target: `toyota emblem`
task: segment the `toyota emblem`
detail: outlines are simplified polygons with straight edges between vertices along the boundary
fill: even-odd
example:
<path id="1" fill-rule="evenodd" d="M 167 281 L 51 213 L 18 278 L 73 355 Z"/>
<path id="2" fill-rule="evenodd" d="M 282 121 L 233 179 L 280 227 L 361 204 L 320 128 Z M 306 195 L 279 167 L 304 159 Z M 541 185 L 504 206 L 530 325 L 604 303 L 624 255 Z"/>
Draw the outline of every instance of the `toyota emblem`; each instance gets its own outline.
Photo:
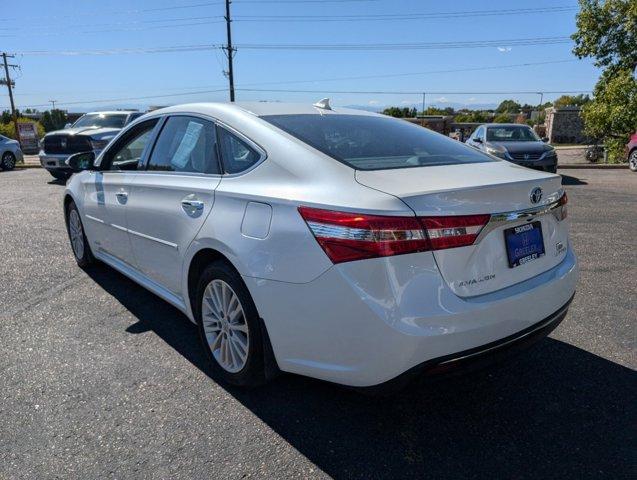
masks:
<path id="1" fill-rule="evenodd" d="M 531 203 L 536 204 L 540 202 L 542 198 L 543 194 L 543 192 L 541 188 L 540 187 L 536 187 L 531 191 L 530 195 L 530 199 Z"/>
<path id="2" fill-rule="evenodd" d="M 530 156 L 528 153 L 525 153 L 524 156 L 524 160 L 529 160 Z"/>

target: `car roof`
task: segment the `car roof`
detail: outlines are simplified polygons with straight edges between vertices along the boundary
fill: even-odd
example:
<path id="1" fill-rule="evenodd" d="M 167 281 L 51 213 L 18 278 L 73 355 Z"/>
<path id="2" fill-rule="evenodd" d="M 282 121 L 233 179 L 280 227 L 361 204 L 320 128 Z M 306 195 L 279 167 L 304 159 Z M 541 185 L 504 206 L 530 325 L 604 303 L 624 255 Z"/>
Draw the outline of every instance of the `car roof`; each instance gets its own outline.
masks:
<path id="1" fill-rule="evenodd" d="M 202 103 L 196 103 L 177 105 L 153 111 L 151 114 L 175 113 L 182 112 L 196 113 L 212 115 L 222 112 L 248 113 L 256 116 L 277 115 L 308 114 L 322 115 L 333 114 L 343 114 L 373 116 L 379 116 L 379 114 L 366 111 L 348 108 L 332 107 L 329 109 L 319 108 L 309 103 L 260 102 L 204 102 Z"/>
<path id="2" fill-rule="evenodd" d="M 132 113 L 143 113 L 136 110 L 117 110 L 115 111 L 98 111 L 88 112 L 84 113 L 84 115 L 103 114 L 110 114 L 108 115 L 115 114 L 128 115 Z"/>
<path id="3" fill-rule="evenodd" d="M 514 126 L 532 128 L 528 125 L 516 123 L 485 123 L 487 124 L 483 124 L 480 126 L 489 127 L 507 127 Z"/>

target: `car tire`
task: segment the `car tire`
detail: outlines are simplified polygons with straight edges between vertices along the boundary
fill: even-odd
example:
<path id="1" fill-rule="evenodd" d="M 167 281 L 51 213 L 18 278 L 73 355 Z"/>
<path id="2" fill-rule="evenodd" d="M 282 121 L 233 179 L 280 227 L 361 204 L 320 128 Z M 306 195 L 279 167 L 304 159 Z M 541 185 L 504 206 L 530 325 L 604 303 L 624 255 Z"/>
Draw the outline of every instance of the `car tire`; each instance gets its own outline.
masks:
<path id="1" fill-rule="evenodd" d="M 62 181 L 67 181 L 71 174 L 61 171 L 51 171 L 50 169 L 49 173 L 56 179 Z"/>
<path id="2" fill-rule="evenodd" d="M 7 170 L 7 171 L 15 169 L 16 159 L 15 155 L 11 152 L 5 152 L 0 160 L 0 168 L 3 170 Z"/>
<path id="3" fill-rule="evenodd" d="M 209 263 L 200 276 L 196 291 L 194 313 L 198 325 L 201 342 L 212 367 L 213 373 L 229 384 L 245 387 L 255 387 L 266 383 L 268 376 L 266 372 L 265 331 L 252 298 L 242 279 L 235 269 L 225 261 L 220 260 Z"/>
<path id="4" fill-rule="evenodd" d="M 629 169 L 634 172 L 637 172 L 637 149 L 635 149 L 630 153 L 629 158 Z"/>
<path id="5" fill-rule="evenodd" d="M 72 201 L 67 205 L 66 216 L 66 221 L 67 231 L 71 245 L 72 250 L 78 266 L 84 269 L 94 264 L 95 259 L 91 251 L 90 246 L 86 237 L 80 215 L 76 205 Z"/>

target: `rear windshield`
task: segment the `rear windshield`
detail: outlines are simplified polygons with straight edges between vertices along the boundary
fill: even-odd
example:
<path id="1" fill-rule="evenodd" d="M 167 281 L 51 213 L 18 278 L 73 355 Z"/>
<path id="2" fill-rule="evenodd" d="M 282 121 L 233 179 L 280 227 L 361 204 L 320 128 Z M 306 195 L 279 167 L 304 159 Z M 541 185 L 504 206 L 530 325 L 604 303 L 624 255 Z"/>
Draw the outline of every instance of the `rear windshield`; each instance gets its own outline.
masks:
<path id="1" fill-rule="evenodd" d="M 265 120 L 318 150 L 358 170 L 374 170 L 489 162 L 494 160 L 470 147 L 403 120 L 375 116 L 330 114 L 323 115 L 313 114 L 292 114 L 290 115 L 268 115 L 261 117 Z"/>

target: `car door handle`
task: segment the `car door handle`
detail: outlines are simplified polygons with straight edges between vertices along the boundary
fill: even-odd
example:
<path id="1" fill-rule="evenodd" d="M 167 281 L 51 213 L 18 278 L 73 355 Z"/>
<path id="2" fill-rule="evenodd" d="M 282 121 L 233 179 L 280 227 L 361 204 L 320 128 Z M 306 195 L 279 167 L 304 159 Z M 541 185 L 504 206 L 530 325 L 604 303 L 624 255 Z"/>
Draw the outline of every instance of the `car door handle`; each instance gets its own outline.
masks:
<path id="1" fill-rule="evenodd" d="M 128 193 L 126 192 L 117 192 L 116 195 L 119 198 L 124 199 L 128 197 Z"/>
<path id="2" fill-rule="evenodd" d="M 204 203 L 200 201 L 194 200 L 183 200 L 182 199 L 181 204 L 184 209 L 188 211 L 200 211 L 204 209 Z"/>

